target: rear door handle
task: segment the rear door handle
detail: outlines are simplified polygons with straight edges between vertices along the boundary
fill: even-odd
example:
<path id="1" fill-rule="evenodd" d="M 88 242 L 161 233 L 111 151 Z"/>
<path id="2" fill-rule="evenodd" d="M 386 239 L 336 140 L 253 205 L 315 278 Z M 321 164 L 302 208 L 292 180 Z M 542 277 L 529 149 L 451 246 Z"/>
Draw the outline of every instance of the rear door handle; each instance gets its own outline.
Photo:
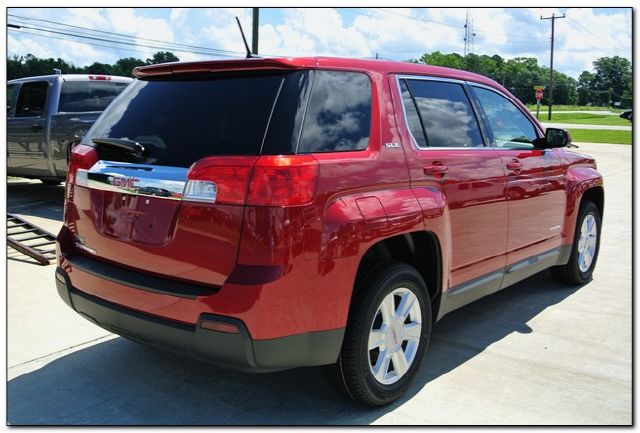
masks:
<path id="1" fill-rule="evenodd" d="M 443 165 L 432 165 L 424 167 L 424 174 L 427 175 L 443 175 L 448 171 L 448 167 Z"/>
<path id="2" fill-rule="evenodd" d="M 43 126 L 37 123 L 35 123 L 31 125 L 31 127 L 32 131 L 37 132 L 43 130 Z"/>

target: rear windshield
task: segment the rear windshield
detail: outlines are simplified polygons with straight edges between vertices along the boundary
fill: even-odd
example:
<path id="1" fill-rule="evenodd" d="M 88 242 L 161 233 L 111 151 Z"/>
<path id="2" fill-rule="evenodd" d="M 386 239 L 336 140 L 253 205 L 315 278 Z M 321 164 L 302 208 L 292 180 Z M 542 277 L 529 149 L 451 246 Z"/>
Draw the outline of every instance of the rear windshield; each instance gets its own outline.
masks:
<path id="1" fill-rule="evenodd" d="M 58 112 L 78 112 L 103 111 L 124 89 L 129 84 L 125 82 L 93 81 L 65 81 L 62 85 L 59 104 L 58 108 Z"/>
<path id="2" fill-rule="evenodd" d="M 204 156 L 225 155 L 260 155 L 265 132 L 275 101 L 286 75 L 281 73 L 271 73 L 258 75 L 208 76 L 185 76 L 173 78 L 135 81 L 103 115 L 90 132 L 90 138 L 122 138 L 139 142 L 145 149 L 143 163 L 150 164 L 187 167 Z M 107 148 L 102 153 L 99 147 L 100 158 L 105 159 L 127 160 L 125 156 L 113 156 Z"/>

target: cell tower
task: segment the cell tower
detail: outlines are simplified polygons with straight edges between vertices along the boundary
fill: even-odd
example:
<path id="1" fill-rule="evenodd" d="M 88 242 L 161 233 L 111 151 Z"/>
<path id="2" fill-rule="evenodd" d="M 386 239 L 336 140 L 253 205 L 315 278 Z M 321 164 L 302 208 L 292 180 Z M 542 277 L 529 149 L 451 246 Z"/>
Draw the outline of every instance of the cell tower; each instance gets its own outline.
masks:
<path id="1" fill-rule="evenodd" d="M 464 45 L 464 54 L 465 58 L 469 53 L 474 53 L 474 38 L 476 34 L 473 29 L 473 17 L 469 15 L 469 10 L 467 9 L 465 25 L 464 26 L 465 30 Z"/>

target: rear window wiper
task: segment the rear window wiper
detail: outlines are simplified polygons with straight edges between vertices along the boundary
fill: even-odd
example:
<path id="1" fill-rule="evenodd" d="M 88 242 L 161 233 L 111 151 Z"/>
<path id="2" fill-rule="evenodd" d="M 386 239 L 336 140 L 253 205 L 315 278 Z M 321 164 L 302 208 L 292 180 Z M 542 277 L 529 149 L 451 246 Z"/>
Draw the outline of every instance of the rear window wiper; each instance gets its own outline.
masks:
<path id="1" fill-rule="evenodd" d="M 107 138 L 92 138 L 91 141 L 96 144 L 101 145 L 109 146 L 115 148 L 137 155 L 142 155 L 145 150 L 144 146 L 137 142 L 132 140 L 127 139 Z"/>

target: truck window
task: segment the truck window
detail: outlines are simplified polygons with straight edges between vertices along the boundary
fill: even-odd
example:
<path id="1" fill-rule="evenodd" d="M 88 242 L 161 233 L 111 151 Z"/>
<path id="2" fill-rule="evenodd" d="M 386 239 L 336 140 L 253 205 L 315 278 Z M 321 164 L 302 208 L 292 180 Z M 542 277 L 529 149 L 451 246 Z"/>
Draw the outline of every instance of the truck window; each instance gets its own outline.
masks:
<path id="1" fill-rule="evenodd" d="M 97 81 L 66 81 L 62 84 L 58 112 L 79 112 L 102 111 L 120 94 L 129 83 L 123 82 Z"/>
<path id="2" fill-rule="evenodd" d="M 371 111 L 371 85 L 368 76 L 362 73 L 329 71 L 317 71 L 314 80 L 298 149 L 298 153 L 349 151 L 366 149 L 369 142 Z"/>
<path id="3" fill-rule="evenodd" d="M 41 116 L 44 112 L 48 88 L 49 86 L 47 81 L 39 81 L 37 82 L 33 82 L 23 83 L 20 89 L 16 106 L 15 117 L 22 117 Z"/>
<path id="4" fill-rule="evenodd" d="M 17 86 L 17 84 L 9 84 L 7 87 L 7 114 L 9 117 L 12 113 L 14 99 L 15 93 Z"/>
<path id="5" fill-rule="evenodd" d="M 468 98 L 462 86 L 457 83 L 423 80 L 407 79 L 406 83 L 413 100 L 403 97 L 406 111 L 411 112 L 406 108 L 407 104 L 415 103 L 426 137 L 426 142 L 429 147 L 478 147 L 484 145 L 478 123 Z M 412 130 L 414 134 L 417 127 L 414 120 Z M 416 139 L 420 145 L 420 140 Z"/>

